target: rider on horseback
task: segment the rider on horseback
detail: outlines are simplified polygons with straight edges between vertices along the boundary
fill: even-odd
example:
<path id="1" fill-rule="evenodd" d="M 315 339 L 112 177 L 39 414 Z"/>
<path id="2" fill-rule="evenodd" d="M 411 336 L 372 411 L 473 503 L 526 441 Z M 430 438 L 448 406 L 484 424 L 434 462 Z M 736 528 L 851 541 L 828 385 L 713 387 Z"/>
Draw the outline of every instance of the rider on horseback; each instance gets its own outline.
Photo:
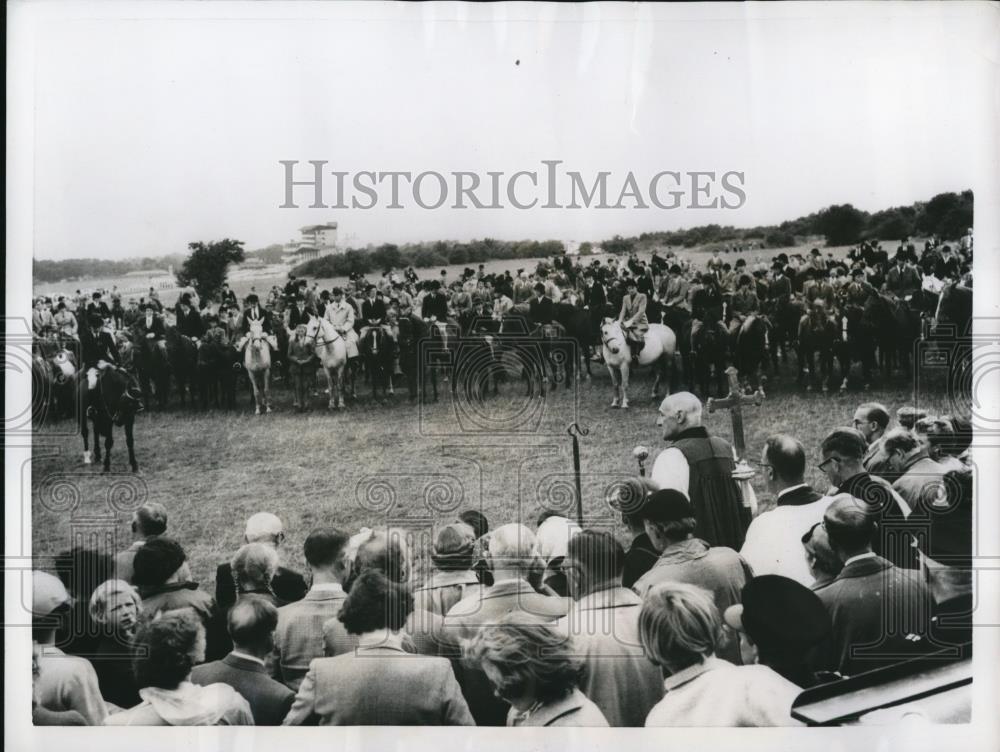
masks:
<path id="1" fill-rule="evenodd" d="M 87 381 L 87 416 L 92 418 L 96 416 L 97 393 L 99 378 L 104 371 L 111 368 L 127 374 L 130 382 L 127 393 L 137 403 L 142 395 L 131 376 L 120 365 L 120 354 L 113 335 L 104 328 L 104 322 L 99 312 L 90 312 L 87 317 L 88 325 L 81 334 L 81 353 L 83 368 Z M 138 409 L 143 409 L 140 402 Z"/>
<path id="2" fill-rule="evenodd" d="M 259 321 L 266 340 L 274 351 L 278 350 L 277 338 L 273 330 L 270 316 L 267 311 L 260 306 L 258 297 L 256 293 L 250 293 L 246 298 L 247 308 L 243 313 L 241 323 L 241 337 L 234 345 L 238 351 L 242 351 L 250 339 L 250 327 L 252 321 Z"/>
<path id="3" fill-rule="evenodd" d="M 623 297 L 621 310 L 618 316 L 618 320 L 626 336 L 626 340 L 629 346 L 633 363 L 637 365 L 639 356 L 644 346 L 644 335 L 649 328 L 649 324 L 646 314 L 647 299 L 645 294 L 639 293 L 636 279 L 632 276 L 626 283 L 627 294 Z"/>
<path id="4" fill-rule="evenodd" d="M 739 280 L 739 287 L 732 297 L 731 306 L 731 316 L 728 332 L 733 337 L 750 315 L 758 313 L 760 309 L 760 302 L 756 293 L 754 281 L 750 275 L 744 273 Z"/>

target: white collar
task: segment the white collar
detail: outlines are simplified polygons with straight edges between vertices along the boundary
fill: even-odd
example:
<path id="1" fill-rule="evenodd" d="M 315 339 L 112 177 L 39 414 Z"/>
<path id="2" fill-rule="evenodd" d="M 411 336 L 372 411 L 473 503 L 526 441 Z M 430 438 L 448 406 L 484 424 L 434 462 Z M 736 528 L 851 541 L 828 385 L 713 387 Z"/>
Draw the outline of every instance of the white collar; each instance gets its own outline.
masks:
<path id="1" fill-rule="evenodd" d="M 865 553 L 853 556 L 848 559 L 844 562 L 844 567 L 848 566 L 852 562 L 864 559 L 876 557 L 878 555 L 874 552 L 870 551 Z"/>
<path id="2" fill-rule="evenodd" d="M 315 583 L 311 586 L 310 591 L 323 591 L 344 592 L 341 584 L 336 582 L 330 583 Z"/>
<path id="3" fill-rule="evenodd" d="M 784 489 L 778 492 L 776 498 L 779 499 L 783 496 L 798 489 L 809 486 L 808 484 L 803 482 L 794 486 Z"/>
<path id="4" fill-rule="evenodd" d="M 230 653 L 230 655 L 257 663 L 262 666 L 266 665 L 263 660 L 255 656 L 233 649 Z"/>

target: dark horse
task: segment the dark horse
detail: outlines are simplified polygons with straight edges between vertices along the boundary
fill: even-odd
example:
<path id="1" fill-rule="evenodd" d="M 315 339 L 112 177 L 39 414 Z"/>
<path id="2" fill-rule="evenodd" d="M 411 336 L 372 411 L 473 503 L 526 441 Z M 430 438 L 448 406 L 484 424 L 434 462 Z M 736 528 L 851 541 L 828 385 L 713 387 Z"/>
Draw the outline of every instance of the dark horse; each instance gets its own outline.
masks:
<path id="1" fill-rule="evenodd" d="M 907 302 L 885 294 L 870 295 L 865 304 L 863 318 L 873 331 L 878 348 L 880 364 L 884 377 L 889 377 L 894 368 L 904 371 L 908 369 L 914 344 L 920 335 L 921 323 L 919 312 L 912 309 Z"/>
<path id="2" fill-rule="evenodd" d="M 236 385 L 238 369 L 242 368 L 238 352 L 223 336 L 213 336 L 207 335 L 197 353 L 197 364 L 198 388 L 201 398 L 201 406 L 203 410 L 208 408 L 210 401 L 217 408 L 234 408 L 236 403 Z"/>
<path id="3" fill-rule="evenodd" d="M 773 368 L 777 371 L 780 356 L 781 363 L 787 363 L 789 352 L 797 352 L 799 324 L 802 317 L 806 312 L 806 306 L 800 300 L 792 299 L 781 304 L 776 304 L 769 316 L 771 327 L 770 341 L 771 361 Z"/>
<path id="4" fill-rule="evenodd" d="M 364 359 L 365 367 L 372 386 L 372 400 L 378 400 L 379 387 L 382 391 L 382 402 L 386 400 L 387 396 L 393 394 L 392 378 L 395 355 L 395 343 L 381 326 L 372 326 L 365 333 L 360 342 L 360 350 Z"/>
<path id="5" fill-rule="evenodd" d="M 770 347 L 771 329 L 770 323 L 766 317 L 752 314 L 746 317 L 742 324 L 736 332 L 733 344 L 734 363 L 739 372 L 740 378 L 745 380 L 754 390 L 760 385 L 761 377 L 760 373 L 762 368 L 767 365 Z"/>
<path id="6" fill-rule="evenodd" d="M 958 337 L 971 335 L 971 325 L 973 313 L 973 295 L 972 290 L 957 283 L 952 282 L 945 285 L 940 292 L 934 316 L 934 323 L 931 333 L 933 337 L 944 336 Z"/>
<path id="7" fill-rule="evenodd" d="M 798 332 L 798 384 L 805 383 L 807 390 L 811 390 L 816 383 L 817 369 L 816 356 L 819 358 L 818 369 L 820 386 L 824 392 L 828 391 L 833 373 L 834 354 L 839 344 L 840 332 L 836 322 L 823 307 L 816 306 L 801 317 Z"/>
<path id="8" fill-rule="evenodd" d="M 174 327 L 166 327 L 166 345 L 167 355 L 181 405 L 184 406 L 189 392 L 191 399 L 191 408 L 196 407 L 198 346 L 191 339 L 182 334 Z"/>
<path id="9" fill-rule="evenodd" d="M 554 318 L 564 329 L 564 342 L 556 348 L 556 353 L 561 352 L 561 357 L 565 362 L 567 386 L 579 375 L 581 359 L 588 379 L 592 376 L 590 368 L 592 349 L 596 339 L 596 334 L 589 311 L 564 302 L 554 304 Z"/>
<path id="10" fill-rule="evenodd" d="M 443 371 L 451 376 L 451 390 L 454 395 L 456 388 L 455 378 L 458 366 L 458 354 L 461 343 L 461 332 L 454 320 L 429 322 L 429 342 L 420 349 L 420 356 L 423 361 L 420 368 L 431 377 L 423 381 L 422 397 L 425 403 L 427 398 L 427 382 L 432 384 L 434 402 L 438 400 L 438 372 Z"/>
<path id="11" fill-rule="evenodd" d="M 170 380 L 170 369 L 165 340 L 158 340 L 141 336 L 134 336 L 136 353 L 134 360 L 144 400 L 147 405 L 151 403 L 151 397 L 155 395 L 157 406 L 161 409 L 165 408 L 167 404 Z"/>
<path id="12" fill-rule="evenodd" d="M 90 464 L 91 458 L 89 447 L 88 421 L 93 422 L 94 438 L 93 460 L 101 462 L 100 438 L 104 437 L 103 471 L 110 472 L 111 452 L 113 444 L 113 426 L 123 427 L 132 471 L 138 472 L 138 464 L 135 457 L 133 428 L 135 416 L 142 404 L 128 393 L 129 377 L 122 371 L 112 368 L 106 368 L 99 377 L 96 388 L 91 392 L 88 388 L 86 372 L 82 372 L 78 379 L 78 395 L 80 407 L 80 428 L 84 446 L 84 464 Z"/>
<path id="13" fill-rule="evenodd" d="M 429 335 L 428 325 L 420 318 L 414 315 L 400 317 L 398 324 L 398 349 L 400 366 L 406 380 L 410 401 L 417 400 L 420 385 L 425 377 L 426 371 L 421 360 L 421 342 L 427 339 Z"/>
<path id="14" fill-rule="evenodd" d="M 714 369 L 717 396 L 725 396 L 728 389 L 726 373 L 728 350 L 728 333 L 721 322 L 703 322 L 699 319 L 688 319 L 683 325 L 680 335 L 680 344 L 685 377 L 692 390 L 698 389 L 703 397 L 711 396 L 709 383 Z"/>

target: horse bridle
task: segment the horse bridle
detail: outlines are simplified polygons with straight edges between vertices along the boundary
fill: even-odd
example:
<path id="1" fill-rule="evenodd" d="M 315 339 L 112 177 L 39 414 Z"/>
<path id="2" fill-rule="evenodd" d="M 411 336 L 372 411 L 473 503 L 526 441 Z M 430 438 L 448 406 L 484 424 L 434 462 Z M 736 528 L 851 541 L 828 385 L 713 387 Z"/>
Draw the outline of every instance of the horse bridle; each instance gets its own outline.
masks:
<path id="1" fill-rule="evenodd" d="M 311 338 L 316 346 L 333 344 L 339 339 L 343 339 L 342 335 L 334 328 L 335 336 L 331 341 L 325 339 L 321 342 L 319 342 L 319 335 L 322 328 L 322 324 L 318 323 L 317 324 L 316 332 Z"/>

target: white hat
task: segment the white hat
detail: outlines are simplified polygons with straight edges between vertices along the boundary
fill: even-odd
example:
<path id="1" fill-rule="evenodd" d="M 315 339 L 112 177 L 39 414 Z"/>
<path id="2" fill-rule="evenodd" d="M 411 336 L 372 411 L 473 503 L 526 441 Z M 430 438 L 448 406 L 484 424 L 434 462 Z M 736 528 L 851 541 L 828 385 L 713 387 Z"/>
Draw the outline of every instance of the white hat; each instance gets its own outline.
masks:
<path id="1" fill-rule="evenodd" d="M 565 557 L 568 552 L 568 544 L 570 539 L 582 531 L 578 524 L 560 516 L 552 516 L 543 521 L 537 531 L 536 538 L 538 553 L 547 564 L 556 558 Z"/>
<path id="2" fill-rule="evenodd" d="M 71 597 L 62 582 L 55 576 L 46 572 L 35 570 L 33 573 L 32 601 L 32 613 L 37 616 L 46 616 L 50 614 L 62 605 L 71 601 Z"/>

